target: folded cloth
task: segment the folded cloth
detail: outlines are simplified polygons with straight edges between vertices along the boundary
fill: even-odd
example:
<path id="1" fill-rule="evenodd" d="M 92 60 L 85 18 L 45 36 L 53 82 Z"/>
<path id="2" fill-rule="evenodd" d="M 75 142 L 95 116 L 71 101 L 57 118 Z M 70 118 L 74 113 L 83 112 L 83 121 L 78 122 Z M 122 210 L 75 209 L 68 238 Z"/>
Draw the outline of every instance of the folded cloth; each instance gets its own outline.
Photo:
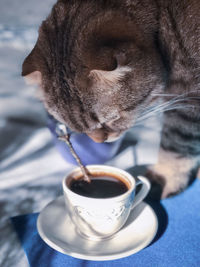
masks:
<path id="1" fill-rule="evenodd" d="M 73 267 L 84 267 L 82 266 L 93 267 L 134 266 L 155 267 L 153 266 L 165 267 L 174 266 L 179 267 L 200 266 L 200 214 L 199 210 L 200 204 L 200 181 L 198 178 L 186 191 L 174 197 L 161 201 L 161 203 L 155 202 L 148 202 L 153 208 L 157 215 L 159 223 L 159 227 L 158 232 L 153 242 L 147 247 L 141 251 L 128 257 L 111 261 L 91 261 L 78 259 L 65 255 L 54 250 L 44 243 L 42 239 L 39 236 L 36 227 L 36 222 L 38 214 L 32 214 L 19 216 L 11 218 L 13 224 L 17 232 L 28 259 L 31 267 L 64 267 L 68 266 Z"/>

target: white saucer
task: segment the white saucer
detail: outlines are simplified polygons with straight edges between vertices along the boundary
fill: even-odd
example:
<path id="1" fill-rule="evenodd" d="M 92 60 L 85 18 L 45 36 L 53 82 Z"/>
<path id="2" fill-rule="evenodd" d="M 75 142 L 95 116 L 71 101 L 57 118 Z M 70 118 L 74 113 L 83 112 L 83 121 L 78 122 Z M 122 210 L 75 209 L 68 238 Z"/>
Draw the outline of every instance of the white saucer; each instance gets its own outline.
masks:
<path id="1" fill-rule="evenodd" d="M 81 259 L 100 261 L 117 259 L 131 255 L 139 251 L 148 245 L 152 241 L 156 234 L 158 226 L 157 218 L 152 208 L 147 204 L 143 202 L 138 205 L 131 213 L 124 227 L 110 239 L 99 241 L 93 241 L 86 239 L 77 233 L 73 224 L 68 216 L 63 195 L 54 200 L 43 209 L 38 218 L 37 223 L 38 232 L 43 240 L 52 248 L 62 253 Z"/>

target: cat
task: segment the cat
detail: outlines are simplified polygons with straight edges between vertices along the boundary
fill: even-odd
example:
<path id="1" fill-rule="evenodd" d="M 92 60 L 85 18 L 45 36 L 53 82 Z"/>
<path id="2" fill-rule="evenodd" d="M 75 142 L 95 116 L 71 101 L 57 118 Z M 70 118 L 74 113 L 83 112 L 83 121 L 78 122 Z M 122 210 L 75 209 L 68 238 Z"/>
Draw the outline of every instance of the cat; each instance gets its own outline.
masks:
<path id="1" fill-rule="evenodd" d="M 185 189 L 196 175 L 200 161 L 200 1 L 196 0 L 187 1 L 183 0 L 58 0 L 48 17 L 42 23 L 39 29 L 39 35 L 35 46 L 23 63 L 22 75 L 29 83 L 38 85 L 40 89 L 41 99 L 49 113 L 57 120 L 65 124 L 76 132 L 85 133 L 96 142 L 114 141 L 135 124 L 141 123 L 143 119 L 157 112 L 164 112 L 164 120 L 158 162 L 149 168 L 146 174 L 152 184 L 151 196 L 157 198 L 165 198 L 178 193 Z"/>

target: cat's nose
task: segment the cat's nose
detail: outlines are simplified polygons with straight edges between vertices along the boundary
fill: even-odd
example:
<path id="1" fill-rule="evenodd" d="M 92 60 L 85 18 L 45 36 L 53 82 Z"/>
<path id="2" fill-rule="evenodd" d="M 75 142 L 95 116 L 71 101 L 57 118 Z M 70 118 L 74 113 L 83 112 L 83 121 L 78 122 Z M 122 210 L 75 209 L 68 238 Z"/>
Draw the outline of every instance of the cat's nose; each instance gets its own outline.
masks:
<path id="1" fill-rule="evenodd" d="M 92 140 L 98 143 L 100 143 L 104 142 L 107 138 L 108 134 L 106 133 L 105 132 L 103 129 L 98 129 L 91 132 L 92 133 L 87 134 Z"/>
<path id="2" fill-rule="evenodd" d="M 114 132 L 110 132 L 106 131 L 102 128 L 103 129 L 98 129 L 91 132 L 92 133 L 87 134 L 92 140 L 98 143 L 107 142 L 112 142 L 116 140 L 120 137 L 119 133 Z"/>

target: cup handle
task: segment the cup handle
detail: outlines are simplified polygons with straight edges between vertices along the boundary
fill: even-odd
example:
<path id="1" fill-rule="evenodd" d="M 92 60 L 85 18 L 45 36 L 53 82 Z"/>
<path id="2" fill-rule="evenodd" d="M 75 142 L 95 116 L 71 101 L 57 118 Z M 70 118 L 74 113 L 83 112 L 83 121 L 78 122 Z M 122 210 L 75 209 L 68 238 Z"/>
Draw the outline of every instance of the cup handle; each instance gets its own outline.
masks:
<path id="1" fill-rule="evenodd" d="M 131 210 L 132 209 L 140 203 L 147 195 L 151 187 L 150 183 L 147 179 L 147 178 L 141 176 L 137 176 L 138 180 L 136 183 L 136 187 L 141 184 L 142 184 L 142 188 L 140 190 L 136 195 L 132 204 Z"/>

